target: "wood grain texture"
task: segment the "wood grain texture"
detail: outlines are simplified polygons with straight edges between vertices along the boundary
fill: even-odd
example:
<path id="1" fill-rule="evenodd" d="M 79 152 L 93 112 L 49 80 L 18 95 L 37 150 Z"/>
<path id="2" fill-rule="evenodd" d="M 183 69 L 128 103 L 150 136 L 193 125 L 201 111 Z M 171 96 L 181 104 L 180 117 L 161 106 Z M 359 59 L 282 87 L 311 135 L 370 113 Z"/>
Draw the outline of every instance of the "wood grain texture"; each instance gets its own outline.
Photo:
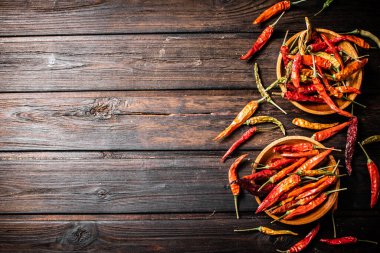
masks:
<path id="1" fill-rule="evenodd" d="M 261 31 L 261 27 L 252 25 L 251 22 L 264 10 L 275 3 L 275 0 L 268 1 L 222 0 L 189 1 L 173 0 L 168 1 L 100 0 L 72 1 L 67 0 L 51 1 L 38 0 L 38 1 L 9 0 L 0 2 L 0 35 L 6 36 L 15 35 L 86 34 L 152 33 L 167 32 L 222 32 Z M 361 1 L 337 1 L 327 10 L 323 14 L 316 17 L 312 16 L 322 7 L 321 1 L 310 1 L 293 7 L 283 18 L 278 26 L 280 28 L 290 28 L 296 30 L 304 29 L 304 16 L 314 17 L 312 21 L 320 23 L 321 27 L 330 26 L 331 29 L 339 31 L 349 31 L 364 23 L 367 24 L 366 29 L 373 31 L 378 31 L 379 17 L 374 10 L 379 9 L 379 2 L 372 0 L 365 0 Z M 367 15 L 359 15 L 363 13 Z"/>
<path id="2" fill-rule="evenodd" d="M 158 152 L 8 152 L 0 154 L 0 188 L 1 192 L 0 213 L 64 213 L 84 214 L 93 213 L 169 213 L 203 212 L 207 213 L 218 212 L 229 212 L 233 213 L 234 209 L 231 193 L 228 187 L 227 172 L 229 167 L 233 160 L 228 160 L 225 165 L 219 162 L 222 152 L 163 152 Z M 358 152 L 353 164 L 354 172 L 352 176 L 341 178 L 341 186 L 349 189 L 339 194 L 339 208 L 343 210 L 369 210 L 370 187 L 368 173 L 366 169 L 364 156 Z M 257 207 L 256 201 L 248 194 L 243 194 L 240 198 L 240 210 L 248 212 L 250 216 Z M 250 162 L 246 161 L 239 171 L 240 176 L 251 173 Z M 372 149 L 368 149 L 377 163 L 379 151 Z M 253 162 L 258 152 L 250 152 L 250 161 Z M 342 154 L 335 153 L 335 158 L 344 160 Z"/>
<path id="3" fill-rule="evenodd" d="M 1 117 L 0 147 L 1 151 L 20 150 L 226 150 L 248 127 L 242 127 L 230 137 L 220 143 L 211 140 L 233 120 L 238 112 L 252 99 L 260 99 L 256 91 L 210 91 L 110 92 L 56 93 L 6 93 L 0 94 Z M 288 135 L 302 135 L 311 136 L 313 132 L 297 128 L 290 123 L 293 118 L 303 115 L 307 118 L 313 118 L 293 107 L 287 101 L 279 98 L 277 103 L 288 111 L 288 115 L 283 114 L 270 104 L 263 103 L 255 115 L 271 115 L 278 118 L 285 124 Z M 261 149 L 271 142 L 283 136 L 279 130 L 258 133 L 244 145 L 252 149 Z M 378 121 L 376 100 L 378 95 L 368 96 L 366 102 L 371 110 L 366 110 L 365 120 L 377 125 Z M 343 134 L 326 142 L 329 146 L 343 147 L 345 136 Z M 363 133 L 370 134 L 376 132 L 369 124 L 363 124 Z M 322 121 L 337 120 L 344 121 L 343 117 L 332 116 L 326 118 Z M 357 113 L 365 111 L 358 108 Z"/>
<path id="4" fill-rule="evenodd" d="M 178 34 L 148 35 L 90 36 L 74 36 L 32 37 L 0 38 L 0 73 L 2 80 L 0 87 L 0 92 L 57 91 L 124 90 L 201 89 L 255 89 L 252 62 L 239 61 L 239 56 L 249 49 L 253 41 L 257 38 L 258 34 Z M 269 84 L 276 79 L 275 67 L 278 53 L 285 31 L 280 29 L 274 33 L 272 40 L 253 60 L 259 63 L 264 83 Z M 376 77 L 376 72 L 380 63 L 380 51 L 372 49 L 360 53 L 371 55 L 369 62 L 365 68 L 364 91 L 379 92 L 380 86 Z"/>
<path id="5" fill-rule="evenodd" d="M 162 219 L 162 215 L 151 216 L 126 216 L 114 215 L 111 220 L 106 217 L 103 221 L 102 216 L 98 216 L 93 220 L 89 217 L 80 217 L 80 221 L 76 215 L 69 220 L 64 217 L 47 216 L 45 220 L 37 220 L 33 217 L 25 217 L 20 221 L 0 218 L 0 252 L 9 252 L 15 250 L 19 252 L 135 252 L 252 252 L 252 249 L 262 249 L 261 252 L 274 252 L 276 248 L 286 249 L 303 237 L 315 224 L 302 227 L 291 227 L 277 224 L 270 225 L 268 219 L 261 219 L 253 218 L 237 220 L 231 215 L 216 213 L 212 215 L 208 214 L 200 215 L 174 215 L 167 219 Z M 379 232 L 376 226 L 380 221 L 380 217 L 350 216 L 341 216 L 336 217 L 338 235 L 344 235 L 348 232 L 361 238 L 375 240 L 379 239 Z M 317 242 L 319 238 L 332 236 L 332 229 L 330 219 L 322 219 L 321 226 L 322 228 L 315 241 L 303 252 L 378 252 L 378 246 L 364 243 L 349 246 L 333 247 Z M 254 227 L 264 225 L 279 229 L 291 229 L 299 233 L 299 236 L 268 236 L 256 232 L 250 233 L 234 233 L 232 229 Z M 367 224 L 364 228 L 363 224 Z"/>

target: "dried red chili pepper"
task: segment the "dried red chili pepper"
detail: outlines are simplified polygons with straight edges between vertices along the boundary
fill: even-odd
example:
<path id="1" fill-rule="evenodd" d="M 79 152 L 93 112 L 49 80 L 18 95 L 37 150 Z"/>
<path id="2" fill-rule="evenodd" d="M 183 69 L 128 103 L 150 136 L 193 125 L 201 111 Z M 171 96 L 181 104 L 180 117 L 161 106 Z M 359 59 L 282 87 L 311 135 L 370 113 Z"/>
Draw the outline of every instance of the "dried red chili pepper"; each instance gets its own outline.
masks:
<path id="1" fill-rule="evenodd" d="M 316 52 L 321 51 L 329 47 L 328 46 L 326 43 L 327 42 L 319 42 L 312 44 L 308 45 L 307 50 L 312 52 Z M 344 40 L 344 37 L 342 36 L 338 36 L 340 37 L 335 37 L 329 40 L 329 41 L 331 44 L 335 44 L 340 42 Z"/>
<path id="2" fill-rule="evenodd" d="M 293 200 L 289 202 L 285 203 L 285 205 L 280 206 L 277 208 L 271 211 L 272 214 L 279 214 L 284 213 L 292 209 L 293 208 L 307 204 L 318 196 L 318 194 L 315 194 L 299 200 Z"/>
<path id="3" fill-rule="evenodd" d="M 366 156 L 367 160 L 367 166 L 370 177 L 371 183 L 371 198 L 370 207 L 373 208 L 376 204 L 378 200 L 380 191 L 380 178 L 379 171 L 376 164 L 375 164 L 373 160 L 371 160 L 369 156 L 363 146 L 359 143 L 359 145 L 362 149 Z"/>
<path id="4" fill-rule="evenodd" d="M 342 69 L 344 65 L 344 64 L 338 52 L 335 48 L 334 46 L 329 40 L 322 32 L 321 34 L 320 34 L 323 40 L 327 45 L 329 49 L 333 52 L 334 56 L 339 63 L 341 67 Z"/>
<path id="5" fill-rule="evenodd" d="M 316 65 L 319 66 L 324 69 L 329 69 L 332 67 L 332 63 L 326 59 L 323 58 L 318 56 L 310 55 L 302 55 L 302 64 L 306 65 L 307 66 L 313 66 L 313 61 L 312 57 L 314 56 Z M 295 56 L 293 55 L 289 55 L 288 58 L 292 60 L 294 60 Z"/>
<path id="6" fill-rule="evenodd" d="M 321 103 L 325 103 L 325 102 L 322 98 L 315 96 L 310 96 L 306 95 L 296 92 L 286 91 L 283 95 L 284 98 L 291 101 L 304 102 Z"/>
<path id="7" fill-rule="evenodd" d="M 375 244 L 379 244 L 377 242 L 368 240 L 362 240 L 352 236 L 346 236 L 344 237 L 328 239 L 326 238 L 321 238 L 320 241 L 329 245 L 341 245 L 350 244 L 354 244 L 358 242 L 366 242 Z"/>
<path id="8" fill-rule="evenodd" d="M 333 80 L 338 81 L 342 81 L 346 79 L 354 73 L 358 71 L 363 68 L 363 66 L 369 61 L 367 60 L 369 59 L 365 58 L 361 60 L 357 60 L 350 63 L 346 66 L 339 72 L 335 74 L 332 75 Z"/>
<path id="9" fill-rule="evenodd" d="M 296 162 L 289 166 L 283 169 L 276 174 L 272 176 L 260 187 L 259 191 L 267 184 L 272 183 L 276 183 L 278 182 L 285 177 L 290 173 L 297 168 L 307 160 L 307 158 L 303 157 Z"/>
<path id="10" fill-rule="evenodd" d="M 327 177 L 323 177 L 316 182 L 310 183 L 293 190 L 288 193 L 288 197 L 295 197 L 305 192 L 315 188 L 322 184 L 322 183 L 328 179 Z"/>
<path id="11" fill-rule="evenodd" d="M 370 39 L 375 42 L 378 48 L 380 48 L 380 39 L 375 35 L 368 31 L 359 29 L 355 29 L 355 30 L 344 34 L 358 34 L 364 37 L 366 37 Z"/>
<path id="12" fill-rule="evenodd" d="M 319 154 L 309 159 L 304 163 L 297 169 L 297 172 L 300 172 L 306 170 L 310 170 L 312 169 L 322 161 L 331 153 L 333 149 L 328 149 L 330 150 L 326 150 Z"/>
<path id="13" fill-rule="evenodd" d="M 319 151 L 315 149 L 314 150 L 299 152 L 285 152 L 281 154 L 284 157 L 294 158 L 309 157 L 315 156 L 319 154 Z"/>
<path id="14" fill-rule="evenodd" d="M 258 190 L 260 187 L 260 185 L 256 184 L 251 180 L 239 179 L 237 179 L 236 182 L 241 188 L 247 191 L 251 194 L 255 196 L 257 196 L 261 198 L 265 197 L 268 193 L 272 191 L 272 189 L 276 186 L 273 184 L 268 184 L 259 191 Z"/>
<path id="15" fill-rule="evenodd" d="M 337 86 L 339 87 L 334 87 L 335 90 L 342 94 L 343 93 L 350 93 L 361 94 L 361 91 L 358 89 L 354 87 L 350 86 Z"/>
<path id="16" fill-rule="evenodd" d="M 270 161 L 266 166 L 256 169 L 262 169 L 277 170 L 281 169 L 285 166 L 296 161 L 296 159 L 288 158 L 281 158 L 273 161 Z"/>
<path id="17" fill-rule="evenodd" d="M 302 55 L 298 54 L 296 54 L 294 58 L 292 66 L 291 79 L 294 86 L 298 89 L 300 86 L 300 70 L 302 62 Z"/>
<path id="18" fill-rule="evenodd" d="M 360 47 L 365 49 L 369 49 L 371 48 L 370 44 L 366 42 L 366 41 L 359 37 L 352 35 L 344 35 L 345 40 L 347 40 L 355 44 Z"/>
<path id="19" fill-rule="evenodd" d="M 332 49 L 331 48 L 327 48 L 323 51 L 329 54 L 333 54 L 334 53 Z M 341 52 L 344 50 L 339 46 L 334 46 L 334 47 L 337 52 Z"/>
<path id="20" fill-rule="evenodd" d="M 312 84 L 307 85 L 303 85 L 297 89 L 296 87 L 289 83 L 286 85 L 287 90 L 305 95 L 308 95 L 313 94 L 317 92 L 314 85 Z"/>
<path id="21" fill-rule="evenodd" d="M 309 151 L 313 149 L 314 149 L 314 145 L 312 143 L 308 142 L 300 142 L 302 143 L 290 144 L 285 144 L 276 146 L 273 148 L 273 152 L 280 152 L 278 153 L 287 152 L 302 152 Z"/>
<path id="22" fill-rule="evenodd" d="M 249 175 L 247 175 L 241 178 L 242 179 L 246 180 L 250 180 L 259 181 L 266 180 L 275 174 L 276 173 L 272 170 L 266 169 L 258 172 L 253 173 Z"/>
<path id="23" fill-rule="evenodd" d="M 324 190 L 333 184 L 337 181 L 337 176 L 327 176 L 327 178 L 323 183 L 319 185 L 315 188 L 298 195 L 296 198 L 297 199 L 301 199 L 320 192 Z"/>
<path id="24" fill-rule="evenodd" d="M 282 56 L 282 61 L 283 59 L 284 66 L 287 66 L 289 62 L 288 56 L 290 52 L 289 53 L 289 48 L 286 44 L 286 41 L 289 30 L 287 30 L 281 47 L 280 48 L 280 52 Z"/>
<path id="25" fill-rule="evenodd" d="M 246 54 L 241 56 L 240 59 L 241 60 L 246 60 L 250 58 L 251 57 L 265 45 L 272 35 L 274 31 L 274 28 L 277 23 L 280 19 L 284 13 L 284 11 L 279 18 L 272 24 L 266 27 L 260 35 L 257 40 L 247 52 Z"/>
<path id="26" fill-rule="evenodd" d="M 257 129 L 256 127 L 253 127 L 248 130 L 235 142 L 232 145 L 227 151 L 223 157 L 221 158 L 221 162 L 224 162 L 229 155 L 237 148 L 243 143 L 249 139 L 252 135 L 256 133 Z"/>
<path id="27" fill-rule="evenodd" d="M 302 2 L 307 1 L 305 0 L 301 0 L 299 1 L 294 2 L 286 1 L 282 1 L 275 4 L 270 7 L 260 14 L 253 22 L 253 24 L 259 24 L 266 21 L 267 20 L 276 15 L 289 9 L 292 5 L 296 5 Z"/>
<path id="28" fill-rule="evenodd" d="M 357 117 L 353 117 L 350 121 L 350 123 L 347 132 L 347 136 L 345 152 L 345 162 L 347 170 L 349 175 L 351 175 L 352 171 L 352 166 L 351 164 L 355 149 L 356 139 L 357 141 L 358 127 L 358 121 Z"/>
<path id="29" fill-rule="evenodd" d="M 317 234 L 319 230 L 320 226 L 320 224 L 319 224 L 314 228 L 307 234 L 305 238 L 298 242 L 290 248 L 288 249 L 290 250 L 282 251 L 277 249 L 278 252 L 283 253 L 294 253 L 299 252 L 306 248 L 315 237 Z"/>
<path id="30" fill-rule="evenodd" d="M 240 187 L 236 182 L 237 178 L 238 180 L 237 169 L 239 165 L 248 155 L 249 154 L 243 154 L 233 162 L 229 169 L 228 175 L 230 187 L 232 193 L 234 198 L 235 210 L 237 219 L 239 219 L 239 217 L 237 199 L 240 193 Z"/>
<path id="31" fill-rule="evenodd" d="M 333 127 L 319 131 L 313 134 L 311 138 L 315 140 L 320 142 L 325 140 L 333 136 L 342 130 L 346 127 L 349 126 L 351 121 L 346 121 L 348 122 L 345 122 Z"/>
<path id="32" fill-rule="evenodd" d="M 301 182 L 301 178 L 297 175 L 291 175 L 283 180 L 273 188 L 273 189 L 262 202 L 257 209 L 255 213 L 258 213 L 265 210 L 276 202 L 282 194 L 290 190 L 296 186 Z"/>

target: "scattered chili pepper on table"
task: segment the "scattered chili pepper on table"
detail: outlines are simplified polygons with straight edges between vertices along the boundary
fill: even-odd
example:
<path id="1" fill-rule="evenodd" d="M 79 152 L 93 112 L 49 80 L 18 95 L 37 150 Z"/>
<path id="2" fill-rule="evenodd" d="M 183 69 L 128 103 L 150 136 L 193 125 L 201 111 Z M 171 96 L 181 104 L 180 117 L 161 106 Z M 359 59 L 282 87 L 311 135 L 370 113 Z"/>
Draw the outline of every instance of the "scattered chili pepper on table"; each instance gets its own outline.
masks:
<path id="1" fill-rule="evenodd" d="M 268 122 L 276 124 L 281 130 L 284 135 L 286 134 L 285 129 L 283 125 L 280 121 L 273 117 L 269 116 L 255 116 L 257 117 L 252 117 L 248 119 L 245 123 L 247 125 L 255 125 L 261 123 L 266 123 Z"/>
<path id="2" fill-rule="evenodd" d="M 243 160 L 249 155 L 247 154 L 243 154 L 233 162 L 233 163 L 230 167 L 228 174 L 229 182 L 231 191 L 233 195 L 234 199 L 235 210 L 236 214 L 236 218 L 239 219 L 239 216 L 237 199 L 240 193 L 240 187 L 236 182 L 236 181 L 238 178 L 237 171 L 238 167 Z"/>
<path id="3" fill-rule="evenodd" d="M 370 39 L 375 42 L 378 48 L 380 48 L 380 40 L 377 36 L 370 32 L 365 30 L 360 29 L 356 29 L 350 32 L 344 34 L 358 34 L 362 36 Z"/>
<path id="4" fill-rule="evenodd" d="M 338 125 L 340 123 L 338 122 L 330 123 L 328 124 L 311 122 L 301 118 L 294 118 L 292 122 L 293 124 L 302 128 L 304 128 L 314 130 L 321 130 L 333 127 Z"/>
<path id="5" fill-rule="evenodd" d="M 267 20 L 276 15 L 289 9 L 292 5 L 296 5 L 302 2 L 304 2 L 307 0 L 302 0 L 293 2 L 289 1 L 285 0 L 287 1 L 282 1 L 275 4 L 270 7 L 260 14 L 253 22 L 253 24 L 259 24 L 266 21 Z"/>
<path id="6" fill-rule="evenodd" d="M 366 156 L 367 160 L 367 166 L 370 177 L 371 183 L 371 198 L 370 207 L 373 208 L 376 204 L 378 200 L 380 191 L 380 178 L 379 171 L 377 166 L 374 162 L 369 156 L 363 146 L 358 141 L 359 146 L 361 147 L 363 151 Z"/>
<path id="7" fill-rule="evenodd" d="M 289 49 L 289 48 L 286 43 L 286 41 L 289 30 L 287 30 L 281 47 L 280 48 L 280 53 L 281 53 L 284 66 L 287 66 L 289 62 L 288 55 L 290 54 Z"/>
<path id="8" fill-rule="evenodd" d="M 243 134 L 238 140 L 234 142 L 230 148 L 229 148 L 225 154 L 221 159 L 221 162 L 224 162 L 231 153 L 236 149 L 243 143 L 249 139 L 250 137 L 256 133 L 257 129 L 256 127 L 252 127 Z"/>
<path id="9" fill-rule="evenodd" d="M 350 121 L 350 123 L 347 132 L 347 136 L 345 152 L 345 162 L 348 174 L 351 175 L 352 171 L 352 161 L 355 149 L 358 131 L 358 121 L 357 117 L 353 117 Z"/>
<path id="10" fill-rule="evenodd" d="M 311 138 L 315 140 L 320 142 L 325 140 L 333 136 L 345 128 L 350 125 L 351 121 L 346 121 L 348 122 L 345 122 L 333 127 L 319 131 L 313 134 Z"/>
<path id="11" fill-rule="evenodd" d="M 289 230 L 275 230 L 262 226 L 258 226 L 260 227 L 245 229 L 235 229 L 234 232 L 243 232 L 258 231 L 264 234 L 271 235 L 297 235 L 299 234 Z"/>
<path id="12" fill-rule="evenodd" d="M 278 250 L 277 248 L 277 252 L 284 253 L 294 253 L 299 252 L 305 249 L 315 237 L 317 234 L 320 228 L 320 224 L 319 224 L 314 228 L 307 234 L 305 238 L 298 242 L 286 251 Z"/>
<path id="13" fill-rule="evenodd" d="M 341 245 L 350 244 L 354 244 L 358 242 L 366 242 L 368 243 L 379 244 L 375 241 L 365 240 L 357 239 L 356 237 L 350 236 L 346 236 L 344 237 L 328 239 L 326 238 L 321 238 L 320 241 L 329 245 Z"/>
<path id="14" fill-rule="evenodd" d="M 318 15 L 331 5 L 331 3 L 335 0 L 326 0 L 323 5 L 322 9 L 313 15 L 316 16 Z"/>
<path id="15" fill-rule="evenodd" d="M 361 142 L 361 146 L 362 144 L 363 146 L 369 144 L 377 142 L 380 142 L 380 135 L 375 135 L 368 137 Z"/>

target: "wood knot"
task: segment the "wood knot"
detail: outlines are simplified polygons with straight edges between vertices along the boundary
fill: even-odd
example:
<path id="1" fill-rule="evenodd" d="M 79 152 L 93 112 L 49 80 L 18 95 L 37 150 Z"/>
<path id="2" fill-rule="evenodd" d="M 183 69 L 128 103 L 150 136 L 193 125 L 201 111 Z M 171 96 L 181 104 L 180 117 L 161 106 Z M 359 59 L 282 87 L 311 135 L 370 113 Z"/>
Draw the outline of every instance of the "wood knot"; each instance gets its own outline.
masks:
<path id="1" fill-rule="evenodd" d="M 98 198 L 104 200 L 109 199 L 110 195 L 109 191 L 105 189 L 101 188 L 100 188 L 96 190 L 96 194 Z"/>
<path id="2" fill-rule="evenodd" d="M 117 98 L 103 98 L 101 99 L 96 99 L 94 103 L 90 109 L 89 110 L 89 114 L 92 115 L 97 118 L 104 119 L 108 119 L 112 117 L 112 115 L 114 115 L 116 111 L 116 109 L 120 102 Z"/>
<path id="3" fill-rule="evenodd" d="M 66 250 L 80 250 L 88 246 L 96 240 L 98 235 L 98 232 L 96 224 L 88 222 L 89 223 L 75 223 L 71 226 L 68 229 L 63 236 L 60 241 L 61 246 Z"/>

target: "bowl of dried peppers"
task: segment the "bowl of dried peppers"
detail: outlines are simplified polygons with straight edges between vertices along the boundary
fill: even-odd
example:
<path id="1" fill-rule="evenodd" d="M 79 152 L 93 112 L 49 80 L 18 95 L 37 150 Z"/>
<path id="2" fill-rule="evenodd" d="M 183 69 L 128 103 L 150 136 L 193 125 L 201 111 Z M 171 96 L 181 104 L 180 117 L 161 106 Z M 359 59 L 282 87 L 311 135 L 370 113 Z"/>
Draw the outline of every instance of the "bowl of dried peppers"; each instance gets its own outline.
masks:
<path id="1" fill-rule="evenodd" d="M 363 40 L 355 36 L 347 35 L 342 35 L 326 29 L 317 28 L 312 30 L 306 17 L 306 23 L 309 28 L 294 35 L 282 45 L 277 62 L 276 70 L 278 79 L 284 76 L 288 76 L 288 82 L 280 85 L 283 97 L 288 100 L 296 107 L 306 112 L 317 115 L 326 115 L 336 113 L 344 116 L 351 117 L 349 113 L 344 111 L 355 99 L 360 92 L 363 73 L 362 69 L 368 60 L 359 56 L 352 43 L 360 47 L 368 49 L 371 46 Z"/>
<path id="2" fill-rule="evenodd" d="M 264 212 L 276 221 L 290 225 L 301 225 L 310 223 L 317 220 L 323 216 L 334 206 L 338 199 L 338 192 L 345 189 L 340 189 L 339 173 L 338 164 L 331 154 L 335 148 L 327 148 L 320 143 L 310 138 L 302 136 L 288 136 L 273 142 L 263 149 L 253 164 L 253 171 L 273 169 L 277 170 L 266 182 L 262 184 L 262 188 L 269 187 L 273 189 L 265 196 L 254 197 L 259 205 L 255 213 Z"/>

